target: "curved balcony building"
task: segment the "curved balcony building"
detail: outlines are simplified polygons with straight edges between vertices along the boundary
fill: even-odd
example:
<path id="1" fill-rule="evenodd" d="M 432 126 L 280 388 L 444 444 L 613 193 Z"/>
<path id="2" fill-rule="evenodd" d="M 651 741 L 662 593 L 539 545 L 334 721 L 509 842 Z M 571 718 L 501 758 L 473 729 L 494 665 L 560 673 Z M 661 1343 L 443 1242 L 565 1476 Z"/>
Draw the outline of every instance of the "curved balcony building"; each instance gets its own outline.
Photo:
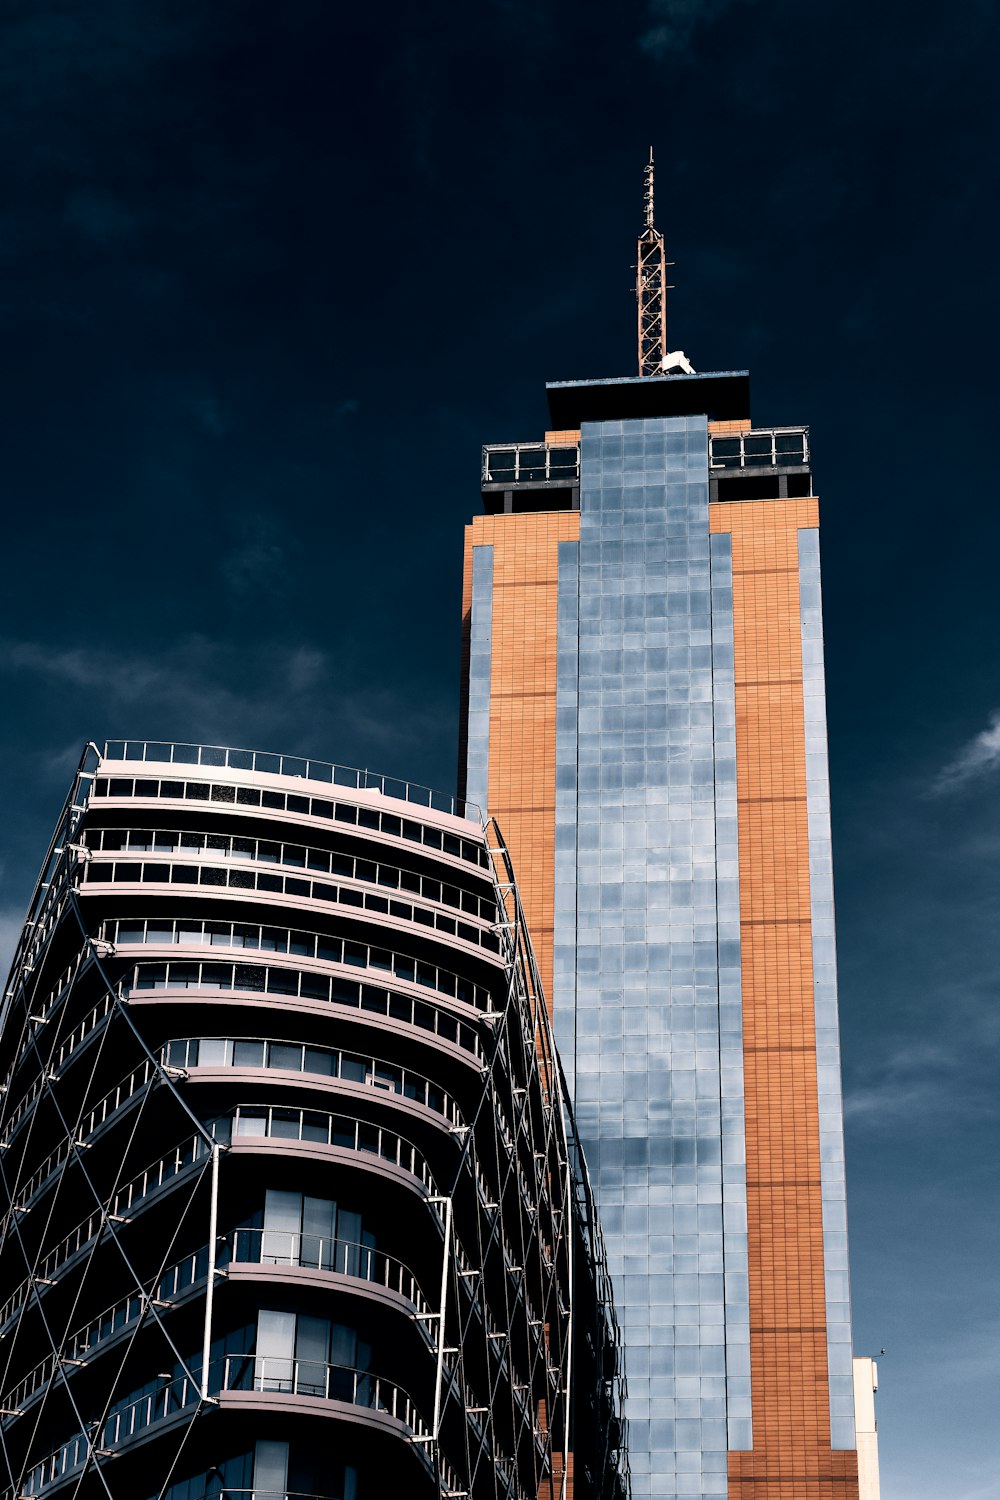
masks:
<path id="1" fill-rule="evenodd" d="M 9 979 L 0 1042 L 0 1495 L 139 1500 L 371 1500 L 385 1496 L 617 1500 L 629 1489 L 620 1425 L 618 1341 L 599 1234 L 507 851 L 495 826 L 415 788 L 317 762 L 181 745 L 122 742 L 87 748 L 43 868 Z"/>

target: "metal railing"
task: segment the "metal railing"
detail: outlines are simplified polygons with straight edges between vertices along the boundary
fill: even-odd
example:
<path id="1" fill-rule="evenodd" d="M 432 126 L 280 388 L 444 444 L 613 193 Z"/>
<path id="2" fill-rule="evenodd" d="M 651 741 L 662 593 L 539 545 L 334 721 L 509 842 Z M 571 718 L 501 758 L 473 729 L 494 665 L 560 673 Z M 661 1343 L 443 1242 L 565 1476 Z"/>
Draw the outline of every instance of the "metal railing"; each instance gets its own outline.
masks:
<path id="1" fill-rule="evenodd" d="M 203 1134 L 194 1134 L 115 1192 L 106 1205 L 101 1205 L 48 1253 L 34 1272 L 22 1282 L 0 1310 L 0 1334 L 33 1291 L 37 1295 L 54 1280 L 56 1271 L 107 1228 L 124 1220 L 130 1211 L 151 1193 L 204 1159 L 210 1152 Z M 218 1131 L 222 1137 L 229 1120 L 224 1117 L 215 1125 L 224 1127 Z"/>
<path id="2" fill-rule="evenodd" d="M 382 979 L 415 985 L 421 993 L 428 992 L 488 1013 L 493 1002 L 489 986 L 474 983 L 463 974 L 398 950 L 373 943 L 276 925 L 192 919 L 166 918 L 148 923 L 141 934 L 135 922 L 107 923 L 102 930 L 116 947 L 129 943 L 162 946 L 227 948 L 258 955 L 265 961 L 287 957 L 334 965 Z M 236 960 L 214 960 L 198 957 L 170 959 L 159 964 L 166 971 L 157 983 L 148 963 L 136 963 L 131 988 L 163 988 L 230 989 L 234 987 L 234 963 L 245 973 L 248 966 Z M 314 974 L 318 983 L 333 972 L 317 970 Z M 122 981 L 128 987 L 127 974 Z"/>
<path id="3" fill-rule="evenodd" d="M 216 1134 L 221 1140 L 225 1125 L 231 1121 L 232 1143 L 258 1138 L 296 1140 L 371 1154 L 404 1170 L 419 1180 L 431 1196 L 437 1192 L 434 1180 L 423 1154 L 397 1132 L 350 1117 L 323 1111 L 280 1106 L 238 1106 L 229 1116 L 218 1120 Z"/>
<path id="4" fill-rule="evenodd" d="M 152 1059 L 147 1059 L 88 1111 L 81 1120 L 73 1136 L 66 1136 L 41 1164 L 31 1176 L 17 1186 L 15 1199 L 10 1210 L 25 1212 L 33 1199 L 45 1183 L 81 1144 L 88 1144 L 91 1136 L 114 1114 L 137 1095 L 159 1072 L 158 1063 Z"/>
<path id="5" fill-rule="evenodd" d="M 65 1374 L 70 1376 L 75 1368 L 85 1365 L 102 1344 L 123 1330 L 132 1327 L 147 1314 L 151 1305 L 171 1302 L 207 1276 L 209 1259 L 208 1246 L 203 1246 L 164 1271 L 150 1293 L 138 1289 L 118 1300 L 99 1315 L 67 1337 L 58 1356 L 50 1354 L 30 1371 L 18 1386 L 7 1391 L 0 1401 L 8 1421 L 21 1414 L 21 1410 L 42 1387 L 47 1385 L 57 1365 L 62 1364 Z M 217 1265 L 223 1267 L 227 1262 L 224 1253 L 219 1253 Z M 227 1244 L 224 1239 L 221 1243 L 223 1252 Z"/>
<path id="6" fill-rule="evenodd" d="M 256 1264 L 299 1267 L 331 1272 L 378 1285 L 397 1293 L 411 1303 L 421 1317 L 437 1317 L 408 1266 L 399 1260 L 364 1244 L 335 1237 L 264 1228 L 239 1228 L 230 1235 L 231 1259 L 234 1264 Z"/>
<path id="7" fill-rule="evenodd" d="M 514 485 L 532 483 L 561 483 L 570 485 L 578 483 L 580 472 L 580 444 L 547 444 L 543 442 L 484 445 L 482 452 L 482 484 Z"/>
<path id="8" fill-rule="evenodd" d="M 554 445 L 536 442 L 484 445 L 482 452 L 482 483 L 500 485 L 554 483 L 576 484 L 580 476 L 580 445 Z M 737 435 L 709 435 L 710 467 L 714 469 L 736 469 L 765 466 L 804 466 L 809 464 L 809 430 L 806 426 L 785 428 L 755 429 Z"/>
<path id="9" fill-rule="evenodd" d="M 761 467 L 799 467 L 809 465 L 809 427 L 754 429 L 743 433 L 723 436 L 709 434 L 710 470 L 736 470 Z"/>
<path id="10" fill-rule="evenodd" d="M 381 895 L 429 901 L 449 907 L 450 912 L 493 923 L 497 918 L 495 901 L 441 879 L 412 872 L 393 861 L 378 860 L 289 841 L 272 840 L 238 833 L 201 832 L 189 830 L 144 830 L 116 827 L 91 830 L 83 836 L 92 853 L 126 859 L 148 852 L 155 856 L 180 855 L 184 861 L 211 864 L 229 860 L 267 866 L 268 873 L 284 866 L 297 878 L 332 878 L 358 884 L 365 888 L 378 887 Z M 87 865 L 86 878 L 91 881 L 98 878 L 92 865 Z"/>
<path id="11" fill-rule="evenodd" d="M 336 975 L 329 979 L 315 972 L 285 968 L 235 964 L 228 966 L 233 973 L 225 983 L 213 979 L 212 990 L 232 989 L 256 996 L 275 995 L 312 1000 L 350 1008 L 419 1027 L 459 1046 L 478 1060 L 482 1060 L 483 1048 L 478 1030 L 428 998 L 406 995 L 367 981 L 339 981 Z M 135 965 L 120 981 L 123 999 L 150 991 L 185 990 L 197 987 L 181 973 L 175 977 L 172 964 L 147 963 Z"/>
<path id="12" fill-rule="evenodd" d="M 132 740 L 108 740 L 98 749 L 102 759 L 120 762 L 141 762 L 238 770 L 277 775 L 358 790 L 368 790 L 481 824 L 481 810 L 476 805 L 416 783 L 369 771 L 310 758 L 239 748 L 182 743 Z"/>
<path id="13" fill-rule="evenodd" d="M 51 1077 L 57 1074 L 68 1057 L 106 1016 L 116 1003 L 113 995 L 106 994 L 63 1041 L 56 1056 L 47 1058 L 45 1070 L 38 1073 L 29 1087 L 4 1121 L 0 1147 L 8 1145 L 30 1106 L 43 1090 L 47 1080 L 46 1073 Z M 55 1010 L 71 992 L 74 984 L 84 970 L 72 965 L 43 1003 L 36 1007 L 29 1019 L 30 1025 L 42 1025 L 49 1020 Z M 3 1094 L 7 1094 L 13 1079 L 28 1052 L 34 1045 L 34 1035 L 25 1038 L 9 1070 L 3 1086 Z"/>
<path id="14" fill-rule="evenodd" d="M 210 1068 L 249 1067 L 305 1073 L 332 1080 L 363 1084 L 382 1093 L 398 1095 L 440 1114 L 456 1129 L 465 1124 L 460 1107 L 450 1094 L 421 1074 L 369 1054 L 261 1038 L 192 1038 L 171 1040 L 159 1053 L 162 1064 L 185 1069 L 199 1067 Z"/>
<path id="15" fill-rule="evenodd" d="M 208 1390 L 213 1393 L 247 1391 L 309 1397 L 343 1403 L 389 1415 L 402 1425 L 412 1440 L 430 1443 L 432 1434 L 408 1394 L 393 1382 L 355 1368 L 296 1359 L 248 1354 L 228 1356 L 209 1365 Z M 166 1382 L 160 1389 L 129 1402 L 85 1434 L 79 1434 L 55 1451 L 28 1473 L 21 1494 L 33 1496 L 84 1466 L 93 1454 L 100 1457 L 113 1452 L 150 1427 L 202 1403 L 202 1384 L 186 1375 Z"/>
<path id="16" fill-rule="evenodd" d="M 87 867 L 86 888 L 117 883 L 155 887 L 155 895 L 165 894 L 164 886 L 184 886 L 184 895 L 199 886 L 215 897 L 228 888 L 238 890 L 240 901 L 250 902 L 256 893 L 266 897 L 287 895 L 304 915 L 303 902 L 312 901 L 346 907 L 350 916 L 359 911 L 415 923 L 438 933 L 450 946 L 456 939 L 497 955 L 502 944 L 493 928 L 476 922 L 464 920 L 461 909 L 438 910 L 410 899 L 401 899 L 387 889 L 373 890 L 353 881 L 343 885 L 305 875 L 282 875 L 269 870 L 255 870 L 198 860 L 173 862 L 156 857 L 144 860 L 118 856 L 96 858 Z"/>

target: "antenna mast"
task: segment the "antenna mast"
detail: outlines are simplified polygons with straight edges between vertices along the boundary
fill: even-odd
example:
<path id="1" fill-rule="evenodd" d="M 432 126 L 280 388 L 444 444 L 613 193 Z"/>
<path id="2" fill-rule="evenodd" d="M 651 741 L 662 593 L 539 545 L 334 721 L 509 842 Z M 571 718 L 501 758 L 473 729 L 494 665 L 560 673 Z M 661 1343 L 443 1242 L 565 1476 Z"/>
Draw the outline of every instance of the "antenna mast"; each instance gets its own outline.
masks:
<path id="1" fill-rule="evenodd" d="M 645 188 L 645 226 L 638 239 L 636 292 L 638 307 L 638 356 L 640 377 L 663 373 L 667 355 L 666 294 L 667 290 L 664 236 L 654 227 L 654 169 L 653 150 L 651 146 L 649 161 L 644 170 Z"/>

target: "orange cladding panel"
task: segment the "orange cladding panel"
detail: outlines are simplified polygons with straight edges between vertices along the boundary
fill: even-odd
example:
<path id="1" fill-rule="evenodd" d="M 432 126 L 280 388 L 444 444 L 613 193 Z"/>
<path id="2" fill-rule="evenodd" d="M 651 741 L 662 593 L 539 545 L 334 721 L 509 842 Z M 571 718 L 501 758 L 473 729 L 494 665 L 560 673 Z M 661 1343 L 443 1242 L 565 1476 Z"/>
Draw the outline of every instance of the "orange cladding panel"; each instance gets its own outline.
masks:
<path id="1" fill-rule="evenodd" d="M 805 499 L 712 504 L 709 530 L 732 534 L 737 764 L 747 1165 L 753 1452 L 730 1453 L 730 1500 L 858 1500 L 857 1454 L 831 1449 L 824 1280 L 798 559 L 798 529 L 818 526 L 818 502 Z"/>
<path id="2" fill-rule="evenodd" d="M 509 847 L 550 1013 L 551 1009 L 554 908 L 556 680 L 558 543 L 580 540 L 579 514 L 571 511 L 479 516 L 466 529 L 466 613 L 470 607 L 472 547 L 484 544 L 493 546 L 493 598 L 489 741 L 488 810 L 495 817 Z"/>

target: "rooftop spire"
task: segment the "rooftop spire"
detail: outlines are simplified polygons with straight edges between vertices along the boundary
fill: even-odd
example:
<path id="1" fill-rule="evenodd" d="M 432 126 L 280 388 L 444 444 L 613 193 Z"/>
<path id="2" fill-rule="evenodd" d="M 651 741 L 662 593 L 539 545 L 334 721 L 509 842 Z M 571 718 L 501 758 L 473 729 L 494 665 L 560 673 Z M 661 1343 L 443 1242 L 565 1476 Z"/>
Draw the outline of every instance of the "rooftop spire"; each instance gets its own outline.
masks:
<path id="1" fill-rule="evenodd" d="M 651 146 L 649 160 L 644 169 L 645 203 L 645 226 L 638 239 L 636 292 L 638 305 L 638 359 L 640 377 L 662 373 L 667 352 L 666 299 L 667 283 L 664 238 L 654 225 L 654 171 L 653 150 Z"/>
<path id="2" fill-rule="evenodd" d="M 683 351 L 668 352 L 666 294 L 669 289 L 667 281 L 664 239 L 654 224 L 654 159 L 651 145 L 649 159 L 644 169 L 645 226 L 638 239 L 636 292 L 638 308 L 638 360 L 640 377 L 669 373 L 694 373 Z"/>
<path id="3" fill-rule="evenodd" d="M 645 182 L 645 222 L 648 229 L 654 229 L 654 162 L 653 147 L 650 146 L 649 162 L 644 170 Z"/>

